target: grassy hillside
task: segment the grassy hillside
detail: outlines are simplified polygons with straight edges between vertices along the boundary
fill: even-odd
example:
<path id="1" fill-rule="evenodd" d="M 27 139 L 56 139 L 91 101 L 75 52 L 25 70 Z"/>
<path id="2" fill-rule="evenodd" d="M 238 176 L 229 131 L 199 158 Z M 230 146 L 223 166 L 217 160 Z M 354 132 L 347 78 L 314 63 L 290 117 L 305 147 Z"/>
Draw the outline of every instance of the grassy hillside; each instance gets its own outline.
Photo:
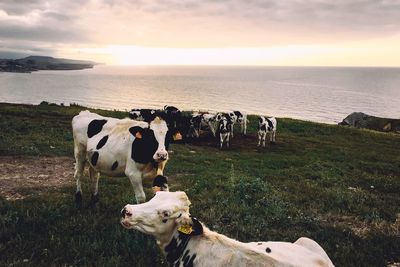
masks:
<path id="1" fill-rule="evenodd" d="M 258 149 L 255 135 L 256 117 L 250 116 L 250 134 L 246 137 L 234 136 L 231 149 L 221 151 L 215 146 L 214 141 L 206 138 L 192 144 L 173 144 L 165 173 L 171 178 L 171 190 L 185 190 L 193 204 L 190 212 L 212 229 L 242 241 L 269 240 L 293 241 L 302 236 L 313 238 L 325 249 L 336 266 L 384 266 L 400 260 L 400 136 L 396 135 L 282 118 L 278 120 L 277 144 Z M 0 197 L 0 256 L 1 266 L 164 266 L 165 262 L 153 239 L 140 233 L 123 229 L 119 224 L 119 211 L 126 203 L 134 203 L 133 191 L 127 178 L 102 177 L 100 181 L 100 203 L 95 209 L 88 205 L 90 197 L 88 179 L 84 180 L 84 201 L 87 205 L 79 211 L 73 203 L 74 186 L 67 186 L 59 190 L 36 194 L 23 200 L 9 201 Z M 25 105 L 0 104 L 0 155 L 59 156 L 73 156 L 73 142 L 70 123 L 72 117 L 84 107 L 63 107 L 52 105 L 29 106 Z M 125 112 L 96 110 L 100 114 L 117 117 L 125 117 Z M 151 198 L 149 185 L 152 181 L 146 181 L 146 195 Z"/>

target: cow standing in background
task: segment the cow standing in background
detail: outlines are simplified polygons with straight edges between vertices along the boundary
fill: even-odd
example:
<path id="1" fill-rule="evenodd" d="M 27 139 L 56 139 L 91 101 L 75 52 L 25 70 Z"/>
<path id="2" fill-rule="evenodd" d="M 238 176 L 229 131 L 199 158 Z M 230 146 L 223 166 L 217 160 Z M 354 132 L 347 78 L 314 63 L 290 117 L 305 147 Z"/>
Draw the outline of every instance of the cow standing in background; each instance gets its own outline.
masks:
<path id="1" fill-rule="evenodd" d="M 76 200 L 78 204 L 82 201 L 81 184 L 85 162 L 89 161 L 89 174 L 92 185 L 92 202 L 98 202 L 98 188 L 99 172 L 111 176 L 127 176 L 130 180 L 133 187 L 137 203 L 145 202 L 145 194 L 143 190 L 142 181 L 143 178 L 153 178 L 163 175 L 163 170 L 168 159 L 168 154 L 167 150 L 169 141 L 167 134 L 168 129 L 165 121 L 155 113 L 149 118 L 150 122 L 136 121 L 129 119 L 119 119 L 101 116 L 86 110 L 81 112 L 73 118 L 72 123 L 74 141 L 75 169 L 75 176 L 77 188 L 76 195 Z M 158 180 L 167 180 L 158 178 Z"/>
<path id="2" fill-rule="evenodd" d="M 233 136 L 233 132 L 234 124 L 236 123 L 240 124 L 241 128 L 241 133 L 244 135 L 248 134 L 247 133 L 247 114 L 243 113 L 239 111 L 231 111 L 233 112 L 229 112 L 228 114 L 231 120 L 232 124 L 232 138 Z"/>
<path id="3" fill-rule="evenodd" d="M 149 123 L 152 119 L 154 119 L 156 113 L 160 114 L 159 113 L 159 110 L 153 109 L 131 109 L 131 111 L 129 113 L 129 118 L 133 119 L 134 120 L 144 121 Z"/>
<path id="4" fill-rule="evenodd" d="M 219 120 L 218 122 L 218 126 L 219 144 L 221 150 L 223 148 L 223 144 L 226 143 L 226 147 L 229 148 L 230 144 L 229 145 L 230 138 L 232 131 L 233 126 L 231 121 L 226 116 L 222 116 Z"/>
<path id="5" fill-rule="evenodd" d="M 269 132 L 270 134 L 270 142 L 276 143 L 276 138 L 277 122 L 275 118 L 274 117 L 266 118 L 262 116 L 259 116 L 259 120 L 257 129 L 258 131 L 258 146 L 262 145 L 264 148 L 266 145 L 266 136 Z"/>

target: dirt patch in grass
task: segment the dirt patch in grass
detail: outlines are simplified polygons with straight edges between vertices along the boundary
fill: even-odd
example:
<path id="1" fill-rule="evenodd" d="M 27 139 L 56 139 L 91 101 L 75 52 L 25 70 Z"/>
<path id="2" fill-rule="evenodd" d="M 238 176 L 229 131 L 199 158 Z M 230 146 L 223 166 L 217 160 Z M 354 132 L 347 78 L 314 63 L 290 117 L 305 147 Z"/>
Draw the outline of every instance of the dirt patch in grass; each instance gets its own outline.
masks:
<path id="1" fill-rule="evenodd" d="M 0 156 L 0 195 L 9 200 L 22 199 L 34 194 L 38 194 L 52 190 L 57 189 L 66 185 L 72 185 L 76 182 L 73 177 L 74 171 L 74 159 L 69 157 L 38 157 L 16 156 Z"/>
<path id="2" fill-rule="evenodd" d="M 400 214 L 396 214 L 396 220 L 393 222 L 389 222 L 382 220 L 369 221 L 363 220 L 354 216 L 337 215 L 331 214 L 326 214 L 322 220 L 335 227 L 345 228 L 349 228 L 354 234 L 362 238 L 366 237 L 372 232 L 380 232 L 390 236 L 400 236 Z"/>

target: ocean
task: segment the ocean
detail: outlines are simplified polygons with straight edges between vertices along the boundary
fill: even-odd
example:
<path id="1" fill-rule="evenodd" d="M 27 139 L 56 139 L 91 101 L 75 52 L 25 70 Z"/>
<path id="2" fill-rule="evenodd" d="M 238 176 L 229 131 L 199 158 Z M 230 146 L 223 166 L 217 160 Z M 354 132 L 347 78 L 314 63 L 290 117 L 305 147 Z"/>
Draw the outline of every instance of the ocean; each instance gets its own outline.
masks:
<path id="1" fill-rule="evenodd" d="M 400 68 L 318 67 L 258 67 L 184 66 L 116 66 L 99 65 L 91 69 L 75 71 L 40 71 L 29 74 L 21 73 L 0 73 L 0 102 L 38 104 L 43 101 L 68 104 L 75 103 L 91 107 L 108 109 L 129 110 L 133 108 L 161 108 L 165 105 L 172 105 L 184 110 L 224 111 L 237 110 L 251 114 L 257 114 L 280 117 L 288 117 L 326 123 L 337 123 L 352 112 L 357 111 L 376 116 L 395 118 L 400 118 Z"/>

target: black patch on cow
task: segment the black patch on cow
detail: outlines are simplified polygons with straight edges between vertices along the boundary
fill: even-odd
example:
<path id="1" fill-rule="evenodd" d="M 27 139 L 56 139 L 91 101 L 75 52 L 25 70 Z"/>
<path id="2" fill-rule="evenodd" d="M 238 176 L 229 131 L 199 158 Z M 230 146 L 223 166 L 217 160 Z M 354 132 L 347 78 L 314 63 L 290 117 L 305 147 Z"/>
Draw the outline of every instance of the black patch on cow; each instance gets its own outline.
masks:
<path id="1" fill-rule="evenodd" d="M 240 118 L 244 115 L 239 111 L 233 111 L 233 113 L 238 117 L 236 118 Z"/>
<path id="2" fill-rule="evenodd" d="M 262 124 L 260 128 L 262 131 L 267 131 L 266 126 L 266 124 Z"/>
<path id="3" fill-rule="evenodd" d="M 188 250 L 184 252 L 184 254 L 182 258 L 182 262 L 184 267 L 193 267 L 193 263 L 195 258 L 196 258 L 197 255 L 196 254 L 190 255 L 190 251 L 188 248 Z"/>
<path id="4" fill-rule="evenodd" d="M 97 151 L 95 152 L 94 152 L 91 158 L 91 162 L 92 166 L 96 166 L 98 160 L 99 154 Z"/>
<path id="5" fill-rule="evenodd" d="M 115 161 L 112 166 L 111 169 L 113 172 L 118 166 L 118 161 Z"/>
<path id="6" fill-rule="evenodd" d="M 107 141 L 109 136 L 107 135 L 103 137 L 98 143 L 96 147 L 96 149 L 100 149 L 105 145 Z"/>
<path id="7" fill-rule="evenodd" d="M 203 233 L 203 226 L 195 217 L 191 217 L 192 221 L 192 231 L 189 235 L 179 232 L 177 237 L 172 238 L 170 242 L 165 248 L 166 256 L 167 260 L 171 266 L 179 266 L 180 258 L 184 266 L 193 266 L 193 263 L 196 257 L 196 254 L 190 255 L 190 250 L 186 250 L 187 245 L 190 241 L 193 236 L 197 236 Z"/>
<path id="8" fill-rule="evenodd" d="M 93 137 L 94 136 L 100 132 L 101 132 L 102 129 L 104 125 L 107 121 L 108 120 L 103 119 L 101 120 L 92 120 L 88 125 L 87 134 L 89 138 Z"/>
<path id="9" fill-rule="evenodd" d="M 263 117 L 258 117 L 259 123 L 262 123 L 263 121 Z"/>
<path id="10" fill-rule="evenodd" d="M 162 187 L 160 188 L 165 187 L 166 187 L 167 183 L 168 185 L 168 180 L 166 176 L 158 175 L 154 178 L 153 183 L 153 187 L 155 186 Z"/>
<path id="11" fill-rule="evenodd" d="M 267 117 L 266 120 L 268 123 L 268 131 L 272 131 L 273 129 L 273 125 L 272 121 L 270 121 Z"/>
<path id="12" fill-rule="evenodd" d="M 203 234 L 204 231 L 203 228 L 202 224 L 199 222 L 197 218 L 193 217 L 191 217 L 192 219 L 193 224 L 192 225 L 192 233 L 189 235 L 194 236 L 195 236 Z"/>
<path id="13" fill-rule="evenodd" d="M 271 253 L 271 249 L 268 247 L 267 246 L 266 251 L 267 253 Z"/>
<path id="14" fill-rule="evenodd" d="M 132 143 L 131 158 L 136 162 L 144 164 L 154 162 L 153 156 L 156 151 L 158 147 L 158 143 L 154 135 L 154 131 L 148 128 L 143 128 L 135 126 L 129 129 L 130 133 L 135 136 L 137 132 L 140 132 L 142 136 L 141 138 L 136 138 Z"/>

